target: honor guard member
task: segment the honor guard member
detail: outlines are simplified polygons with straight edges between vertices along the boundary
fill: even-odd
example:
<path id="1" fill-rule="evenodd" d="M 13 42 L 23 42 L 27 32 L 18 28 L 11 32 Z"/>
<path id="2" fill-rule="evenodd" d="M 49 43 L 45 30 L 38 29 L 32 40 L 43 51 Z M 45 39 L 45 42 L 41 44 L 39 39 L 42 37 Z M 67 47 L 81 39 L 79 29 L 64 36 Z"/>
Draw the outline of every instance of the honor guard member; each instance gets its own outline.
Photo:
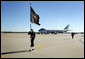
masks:
<path id="1" fill-rule="evenodd" d="M 35 33 L 32 28 L 31 31 L 28 32 L 28 35 L 30 35 L 30 42 L 31 40 L 30 50 L 28 51 L 34 50 L 34 45 Z"/>

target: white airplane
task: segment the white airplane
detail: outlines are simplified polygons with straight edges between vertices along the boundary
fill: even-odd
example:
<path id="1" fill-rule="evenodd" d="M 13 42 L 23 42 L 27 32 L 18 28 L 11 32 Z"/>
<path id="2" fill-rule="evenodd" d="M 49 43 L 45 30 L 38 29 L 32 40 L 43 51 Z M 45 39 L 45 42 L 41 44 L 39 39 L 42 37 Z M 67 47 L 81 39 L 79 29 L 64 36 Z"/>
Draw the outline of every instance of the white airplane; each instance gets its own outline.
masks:
<path id="1" fill-rule="evenodd" d="M 68 31 L 70 30 L 68 30 L 70 25 L 69 24 L 62 30 L 48 30 L 44 28 L 42 28 L 37 31 L 40 31 L 38 32 L 43 34 L 47 33 L 51 33 L 55 34 L 60 33 L 64 33 Z"/>

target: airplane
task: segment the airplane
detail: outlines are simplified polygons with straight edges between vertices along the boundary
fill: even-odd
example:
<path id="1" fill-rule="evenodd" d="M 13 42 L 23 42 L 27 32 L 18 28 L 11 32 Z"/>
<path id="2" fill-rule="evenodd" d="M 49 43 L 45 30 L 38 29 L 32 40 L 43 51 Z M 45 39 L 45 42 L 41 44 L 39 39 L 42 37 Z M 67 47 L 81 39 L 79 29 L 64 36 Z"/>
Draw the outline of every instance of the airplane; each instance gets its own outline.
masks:
<path id="1" fill-rule="evenodd" d="M 42 34 L 46 34 L 50 33 L 55 34 L 60 33 L 64 33 L 68 31 L 70 30 L 68 30 L 70 25 L 69 24 L 62 30 L 48 30 L 44 28 L 39 29 L 38 31 L 39 35 L 41 33 Z"/>

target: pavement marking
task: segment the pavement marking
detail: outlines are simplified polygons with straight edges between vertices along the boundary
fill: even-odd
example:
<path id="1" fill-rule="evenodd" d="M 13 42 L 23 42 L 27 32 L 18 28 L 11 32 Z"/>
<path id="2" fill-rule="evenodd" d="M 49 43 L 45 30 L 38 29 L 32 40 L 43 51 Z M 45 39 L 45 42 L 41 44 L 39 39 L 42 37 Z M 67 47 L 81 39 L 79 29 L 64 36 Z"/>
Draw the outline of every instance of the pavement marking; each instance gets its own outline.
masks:
<path id="1" fill-rule="evenodd" d="M 33 49 L 36 49 L 34 50 L 44 47 L 48 45 L 45 44 L 40 46 L 39 46 Z M 2 55 L 1 58 L 3 58 L 7 57 L 7 55 Z M 56 43 L 53 41 L 48 42 L 51 44 Z"/>
<path id="2" fill-rule="evenodd" d="M 38 49 L 46 46 L 47 45 L 42 45 L 40 46 L 33 49 Z"/>
<path id="3" fill-rule="evenodd" d="M 3 58 L 7 57 L 7 55 L 2 55 L 1 58 Z"/>
<path id="4" fill-rule="evenodd" d="M 47 46 L 46 44 L 39 46 L 33 49 L 37 49 Z M 56 42 L 54 41 L 49 41 L 50 44 L 54 44 Z"/>

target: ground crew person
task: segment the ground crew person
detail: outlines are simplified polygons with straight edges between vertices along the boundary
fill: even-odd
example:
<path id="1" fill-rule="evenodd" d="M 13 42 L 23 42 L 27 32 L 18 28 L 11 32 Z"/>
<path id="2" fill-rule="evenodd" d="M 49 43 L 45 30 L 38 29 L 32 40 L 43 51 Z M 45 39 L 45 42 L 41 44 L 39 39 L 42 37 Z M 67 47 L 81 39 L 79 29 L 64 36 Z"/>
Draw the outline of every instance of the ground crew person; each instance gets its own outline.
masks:
<path id="1" fill-rule="evenodd" d="M 30 35 L 30 42 L 31 40 L 30 50 L 28 51 L 34 50 L 34 45 L 35 33 L 32 28 L 31 31 L 28 32 L 28 35 Z"/>
<path id="2" fill-rule="evenodd" d="M 72 32 L 71 35 L 73 40 L 74 37 L 74 34 L 76 34 Z"/>

